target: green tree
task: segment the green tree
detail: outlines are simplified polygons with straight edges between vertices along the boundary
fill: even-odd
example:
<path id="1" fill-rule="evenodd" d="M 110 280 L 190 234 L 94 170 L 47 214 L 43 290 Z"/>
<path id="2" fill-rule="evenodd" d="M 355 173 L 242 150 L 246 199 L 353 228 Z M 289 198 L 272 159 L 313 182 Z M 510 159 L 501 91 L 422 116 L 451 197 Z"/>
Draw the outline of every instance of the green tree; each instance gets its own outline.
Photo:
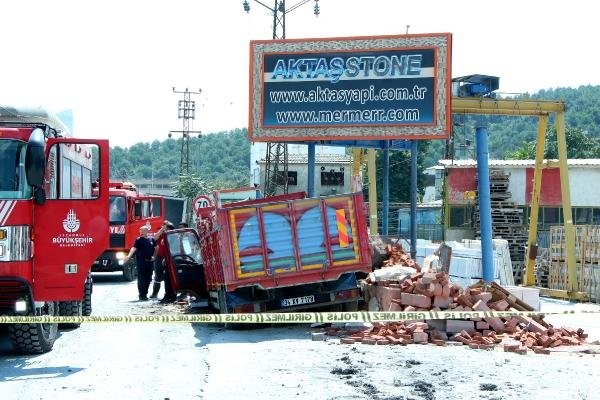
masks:
<path id="1" fill-rule="evenodd" d="M 193 173 L 185 174 L 180 175 L 178 180 L 174 184 L 172 188 L 176 196 L 186 199 L 187 210 L 186 221 L 190 224 L 192 217 L 191 219 L 193 210 L 192 201 L 198 194 L 205 194 L 213 191 L 213 187 L 203 179 Z"/>
<path id="2" fill-rule="evenodd" d="M 567 127 L 565 131 L 567 150 L 567 158 L 583 159 L 590 158 L 600 158 L 600 145 L 597 140 L 589 135 L 580 128 L 571 127 Z M 546 133 L 544 158 L 549 159 L 558 159 L 558 148 L 556 131 L 555 126 L 548 126 Z M 536 141 L 524 142 L 520 147 L 513 151 L 507 153 L 507 159 L 535 159 L 536 151 Z"/>
<path id="3" fill-rule="evenodd" d="M 411 155 L 410 151 L 390 151 L 389 186 L 389 201 L 393 203 L 397 202 L 410 203 L 410 185 L 411 163 Z M 424 191 L 424 179 L 425 159 L 430 149 L 430 141 L 419 141 L 418 147 L 417 168 L 417 183 L 419 195 L 422 195 Z M 376 174 L 378 202 L 383 200 L 383 175 L 384 166 L 383 151 L 378 149 L 376 161 Z M 368 202 L 368 179 L 365 179 L 365 184 L 363 192 Z"/>

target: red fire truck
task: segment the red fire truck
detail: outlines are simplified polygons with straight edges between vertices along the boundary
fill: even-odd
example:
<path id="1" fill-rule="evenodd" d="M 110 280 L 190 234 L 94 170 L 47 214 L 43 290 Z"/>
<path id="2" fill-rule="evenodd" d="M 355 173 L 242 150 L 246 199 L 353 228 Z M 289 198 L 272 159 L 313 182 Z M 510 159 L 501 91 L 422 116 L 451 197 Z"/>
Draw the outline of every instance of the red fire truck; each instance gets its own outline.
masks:
<path id="1" fill-rule="evenodd" d="M 127 182 L 110 182 L 109 217 L 110 225 L 109 229 L 110 235 L 109 245 L 92 266 L 92 272 L 106 272 L 123 271 L 123 277 L 127 282 L 136 279 L 137 274 L 135 260 L 131 259 L 128 263 L 124 263 L 124 259 L 139 234 L 140 227 L 147 226 L 150 232 L 158 231 L 166 217 L 167 208 L 174 209 L 177 216 L 173 223 L 178 224 L 181 220 L 183 199 L 169 199 L 162 196 L 143 196 L 139 194 L 135 185 Z M 176 209 L 180 210 L 177 215 Z"/>
<path id="2" fill-rule="evenodd" d="M 91 313 L 92 282 L 89 274 L 92 261 L 108 246 L 108 188 L 109 146 L 107 140 L 76 139 L 69 137 L 66 127 L 57 119 L 43 109 L 21 109 L 0 106 L 0 315 L 58 315 L 73 316 Z M 42 353 L 51 350 L 58 333 L 58 324 L 9 324 L 8 334 L 15 349 L 27 353 Z"/>
<path id="3" fill-rule="evenodd" d="M 214 205 L 198 210 L 197 232 L 190 229 L 178 229 L 167 232 L 167 261 L 175 290 L 195 293 L 197 297 L 207 299 L 210 306 L 221 313 L 238 313 L 293 310 L 323 307 L 340 310 L 355 310 L 361 297 L 357 282 L 357 273 L 365 275 L 371 271 L 371 258 L 363 199 L 360 193 L 308 199 L 303 192 L 224 204 L 220 202 L 216 191 Z"/>

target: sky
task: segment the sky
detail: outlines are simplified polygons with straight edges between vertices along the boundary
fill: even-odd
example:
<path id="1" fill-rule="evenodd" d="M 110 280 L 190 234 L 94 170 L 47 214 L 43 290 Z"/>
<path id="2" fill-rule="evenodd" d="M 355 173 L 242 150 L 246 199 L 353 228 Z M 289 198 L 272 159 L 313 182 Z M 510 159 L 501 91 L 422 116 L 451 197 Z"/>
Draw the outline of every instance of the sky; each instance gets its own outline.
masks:
<path id="1" fill-rule="evenodd" d="M 182 120 L 177 120 L 177 102 L 182 97 L 172 89 L 202 92 L 192 96 L 198 110 L 192 128 L 206 134 L 248 126 L 249 41 L 272 38 L 272 16 L 268 9 L 251 0 L 249 13 L 244 12 L 241 0 L 174 0 L 170 1 L 106 0 L 20 0 L 3 2 L 0 29 L 2 40 L 0 63 L 0 105 L 41 106 L 55 112 L 72 108 L 74 116 L 74 135 L 85 138 L 109 138 L 111 146 L 128 147 L 135 143 L 167 139 L 169 131 L 182 130 Z M 421 0 L 412 2 L 396 0 L 319 0 L 320 16 L 314 17 L 312 0 L 286 15 L 286 38 L 314 38 L 389 35 L 410 33 L 453 33 L 452 77 L 476 74 L 499 76 L 501 93 L 532 93 L 542 89 L 600 84 L 597 50 L 598 25 L 595 2 L 579 0 L 564 1 L 508 0 L 493 2 L 477 0 Z M 285 5 L 289 8 L 298 2 L 288 0 Z M 271 8 L 275 0 L 264 0 Z"/>

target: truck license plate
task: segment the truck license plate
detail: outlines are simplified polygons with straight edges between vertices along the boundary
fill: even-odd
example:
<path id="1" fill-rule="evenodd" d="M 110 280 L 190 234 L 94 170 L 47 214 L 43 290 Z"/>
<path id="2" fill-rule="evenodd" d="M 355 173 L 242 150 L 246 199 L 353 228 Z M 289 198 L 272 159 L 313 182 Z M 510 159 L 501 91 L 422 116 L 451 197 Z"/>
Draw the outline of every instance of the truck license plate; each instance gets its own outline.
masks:
<path id="1" fill-rule="evenodd" d="M 297 298 L 282 299 L 281 302 L 282 307 L 288 307 L 306 304 L 314 303 L 315 299 L 313 295 L 308 295 L 310 296 L 295 297 Z"/>

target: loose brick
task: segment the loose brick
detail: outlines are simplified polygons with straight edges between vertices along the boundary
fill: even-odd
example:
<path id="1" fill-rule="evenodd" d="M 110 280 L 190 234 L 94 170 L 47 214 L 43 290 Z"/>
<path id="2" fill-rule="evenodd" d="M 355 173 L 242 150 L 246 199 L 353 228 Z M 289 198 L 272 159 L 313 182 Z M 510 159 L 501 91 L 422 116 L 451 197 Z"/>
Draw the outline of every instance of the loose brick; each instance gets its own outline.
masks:
<path id="1" fill-rule="evenodd" d="M 490 324 L 484 321 L 478 321 L 480 322 L 476 322 L 476 329 L 483 330 L 489 330 Z"/>
<path id="2" fill-rule="evenodd" d="M 525 325 L 525 329 L 530 330 L 528 331 L 538 332 L 542 334 L 547 334 L 548 330 L 548 329 L 544 327 L 540 324 L 532 319 L 526 317 L 520 316 L 516 316 L 516 317 L 519 321 Z"/>
<path id="3" fill-rule="evenodd" d="M 435 296 L 433 301 L 433 305 L 442 309 L 447 309 L 452 301 L 452 299 L 448 297 L 439 296 Z"/>
<path id="4" fill-rule="evenodd" d="M 355 340 L 348 337 L 344 338 L 342 338 L 340 339 L 340 343 L 345 344 L 354 344 L 355 342 Z"/>
<path id="5" fill-rule="evenodd" d="M 463 330 L 468 331 L 474 330 L 474 322 L 472 321 L 454 320 L 447 320 L 446 325 L 446 331 L 449 333 L 455 333 L 463 331 Z"/>
<path id="6" fill-rule="evenodd" d="M 494 310 L 499 311 L 506 311 L 510 306 L 508 302 L 506 300 L 502 299 L 493 303 L 488 304 L 489 307 Z"/>
<path id="7" fill-rule="evenodd" d="M 437 281 L 437 278 L 435 273 L 425 273 L 421 279 L 421 282 L 424 284 L 429 284 L 434 282 Z"/>
<path id="8" fill-rule="evenodd" d="M 531 349 L 537 354 L 546 354 L 546 355 L 550 354 L 550 350 L 546 348 L 539 346 L 535 346 Z"/>
<path id="9" fill-rule="evenodd" d="M 492 293 L 487 292 L 483 292 L 483 293 L 472 295 L 472 300 L 474 303 L 481 300 L 482 301 L 485 303 L 488 303 L 492 298 Z"/>
<path id="10" fill-rule="evenodd" d="M 503 332 L 505 325 L 500 318 L 491 317 L 489 318 L 484 318 L 485 321 L 497 332 Z M 482 300 L 478 300 L 473 306 L 474 309 L 480 311 L 489 311 L 490 309 Z"/>
<path id="11" fill-rule="evenodd" d="M 430 297 L 418 294 L 402 293 L 401 300 L 402 304 L 421 308 L 425 308 L 429 309 L 431 306 L 431 299 Z"/>
<path id="12" fill-rule="evenodd" d="M 428 334 L 424 332 L 415 332 L 413 335 L 413 339 L 414 343 L 423 343 L 423 342 L 427 343 L 428 341 Z"/>
<path id="13" fill-rule="evenodd" d="M 312 333 L 311 336 L 312 341 L 325 341 L 326 337 L 324 332 L 314 332 L 316 333 Z"/>
<path id="14" fill-rule="evenodd" d="M 442 294 L 440 294 L 444 297 L 450 297 L 450 286 L 448 284 L 444 284 L 442 287 Z"/>
<path id="15" fill-rule="evenodd" d="M 518 354 L 523 355 L 527 354 L 527 350 L 529 350 L 525 347 L 524 347 L 520 346 L 522 347 L 517 348 L 514 352 Z"/>
<path id="16" fill-rule="evenodd" d="M 470 299 L 469 296 L 463 294 L 456 297 L 456 302 L 460 304 L 461 306 L 471 308 L 473 307 L 473 304 Z"/>
<path id="17" fill-rule="evenodd" d="M 363 338 L 361 341 L 362 344 L 374 345 L 378 342 L 374 339 L 370 338 Z"/>
<path id="18" fill-rule="evenodd" d="M 376 341 L 376 344 L 379 345 L 386 345 L 390 344 L 390 341 L 387 339 L 380 339 Z"/>
<path id="19" fill-rule="evenodd" d="M 503 347 L 505 352 L 512 352 L 520 347 L 520 343 L 516 342 L 512 342 L 508 343 L 505 343 Z"/>

